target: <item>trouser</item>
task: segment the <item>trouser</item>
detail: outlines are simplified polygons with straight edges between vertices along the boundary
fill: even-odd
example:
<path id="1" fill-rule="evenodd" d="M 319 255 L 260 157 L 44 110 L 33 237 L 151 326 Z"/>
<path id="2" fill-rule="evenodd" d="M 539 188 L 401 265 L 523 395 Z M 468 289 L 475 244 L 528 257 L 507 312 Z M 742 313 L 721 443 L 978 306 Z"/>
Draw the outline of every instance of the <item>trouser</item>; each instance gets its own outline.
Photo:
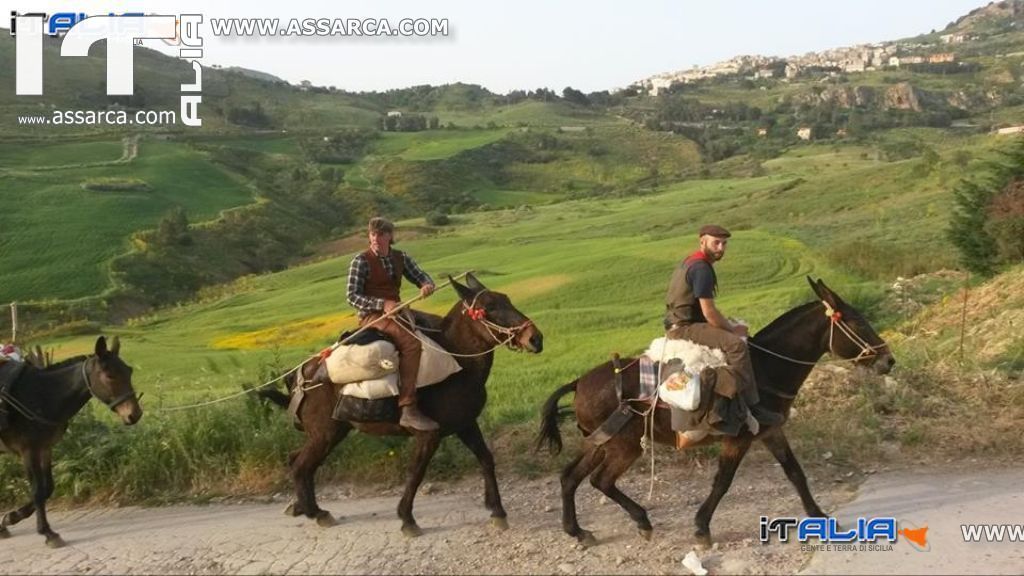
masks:
<path id="1" fill-rule="evenodd" d="M 746 342 L 735 333 L 715 327 L 707 323 L 693 323 L 684 325 L 674 325 L 667 333 L 668 338 L 689 340 L 713 348 L 721 349 L 725 354 L 727 365 L 717 369 L 718 379 L 715 388 L 715 392 L 730 399 L 739 393 L 749 407 L 759 403 L 759 396 L 754 378 L 754 372 Z"/>
<path id="2" fill-rule="evenodd" d="M 405 328 L 398 324 L 399 320 L 394 316 L 375 322 L 374 321 L 382 317 L 383 313 L 372 313 L 360 319 L 360 326 L 365 326 L 372 323 L 372 327 L 388 335 L 394 343 L 399 353 L 399 407 L 416 405 L 416 386 L 422 349 L 422 343 Z M 404 325 L 408 328 L 408 322 Z"/>

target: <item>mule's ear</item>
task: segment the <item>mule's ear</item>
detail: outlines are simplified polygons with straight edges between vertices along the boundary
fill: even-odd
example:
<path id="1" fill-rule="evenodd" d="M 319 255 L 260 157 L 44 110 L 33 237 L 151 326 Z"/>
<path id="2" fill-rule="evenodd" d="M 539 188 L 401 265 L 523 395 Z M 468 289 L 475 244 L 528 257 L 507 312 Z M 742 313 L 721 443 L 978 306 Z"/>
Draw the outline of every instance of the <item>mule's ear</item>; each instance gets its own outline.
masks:
<path id="1" fill-rule="evenodd" d="M 833 307 L 838 307 L 837 305 L 841 302 L 841 298 L 832 290 L 821 280 L 819 278 L 818 283 L 825 300 L 830 302 Z"/>
<path id="2" fill-rule="evenodd" d="M 819 298 L 833 308 L 838 308 L 838 299 L 834 293 L 825 285 L 823 281 L 819 278 L 816 282 L 815 291 Z"/>
<path id="3" fill-rule="evenodd" d="M 95 346 L 95 354 L 99 357 L 105 357 L 108 353 L 106 338 L 104 336 L 100 336 L 97 340 Z"/>
<path id="4" fill-rule="evenodd" d="M 451 284 L 454 288 L 461 299 L 465 301 L 471 302 L 475 296 L 475 292 L 469 288 L 466 287 L 456 281 L 449 275 L 448 277 Z"/>
<path id="5" fill-rule="evenodd" d="M 810 286 L 816 295 L 819 299 L 823 299 L 820 289 L 816 281 L 812 279 L 808 274 L 806 278 Z"/>
<path id="6" fill-rule="evenodd" d="M 480 283 L 477 279 L 472 273 L 468 273 L 466 278 L 467 280 L 467 286 L 471 289 L 475 291 L 479 291 L 486 290 L 486 287 Z"/>
<path id="7" fill-rule="evenodd" d="M 110 349 L 110 353 L 113 355 L 118 355 L 120 348 L 120 343 L 119 336 L 115 335 L 112 339 Z"/>

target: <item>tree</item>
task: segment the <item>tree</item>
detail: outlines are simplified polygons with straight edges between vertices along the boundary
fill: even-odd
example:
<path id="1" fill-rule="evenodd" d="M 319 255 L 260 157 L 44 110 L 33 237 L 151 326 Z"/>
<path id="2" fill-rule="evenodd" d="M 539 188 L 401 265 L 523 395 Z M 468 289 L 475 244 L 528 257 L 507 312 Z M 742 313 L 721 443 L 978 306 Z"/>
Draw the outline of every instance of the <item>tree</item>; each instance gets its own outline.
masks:
<path id="1" fill-rule="evenodd" d="M 963 179 L 954 189 L 954 208 L 950 217 L 949 239 L 959 250 L 962 264 L 969 270 L 985 275 L 992 275 L 1000 265 L 1021 262 L 1024 258 L 1024 140 L 1019 140 L 1008 150 L 1003 152 L 1001 160 L 987 162 L 982 170 L 988 177 L 980 181 Z"/>
<path id="2" fill-rule="evenodd" d="M 590 102 L 586 95 L 580 91 L 567 86 L 563 89 L 562 96 L 568 102 L 584 106 L 589 106 Z"/>
<path id="3" fill-rule="evenodd" d="M 186 211 L 182 206 L 176 206 L 161 219 L 158 225 L 155 239 L 157 244 L 163 247 L 180 246 L 184 246 L 191 245 L 192 239 L 188 232 L 189 224 Z"/>

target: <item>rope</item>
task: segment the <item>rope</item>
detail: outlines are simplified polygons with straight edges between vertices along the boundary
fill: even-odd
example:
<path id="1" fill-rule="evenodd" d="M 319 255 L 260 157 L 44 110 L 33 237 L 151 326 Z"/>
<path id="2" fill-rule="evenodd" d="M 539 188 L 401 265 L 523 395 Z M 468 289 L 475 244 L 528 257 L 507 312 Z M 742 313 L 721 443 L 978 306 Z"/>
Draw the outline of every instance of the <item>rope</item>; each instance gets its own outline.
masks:
<path id="1" fill-rule="evenodd" d="M 779 358 L 800 365 L 814 366 L 820 363 L 825 364 L 832 364 L 848 362 L 856 362 L 866 357 L 876 355 L 878 350 L 885 348 L 889 345 L 885 343 L 875 346 L 870 345 L 843 321 L 839 312 L 834 311 L 828 303 L 824 302 L 826 316 L 830 317 L 829 352 L 834 356 L 834 332 L 836 327 L 854 343 L 862 349 L 855 358 L 834 358 L 825 362 L 815 361 L 805 361 L 796 359 L 780 354 L 754 343 L 751 339 L 747 338 L 747 345 Z"/>
<path id="2" fill-rule="evenodd" d="M 304 359 L 297 365 L 279 376 L 256 387 L 245 389 L 240 392 L 212 400 L 191 404 L 158 409 L 164 412 L 172 412 L 208 406 L 243 396 L 250 393 L 267 387 L 281 380 L 290 373 L 300 369 L 307 362 L 317 357 L 321 353 L 316 353 Z M 369 328 L 374 324 L 384 319 L 392 316 L 406 308 L 415 302 L 425 297 L 421 294 L 414 298 L 395 307 L 392 311 L 361 327 L 356 331 L 344 339 L 337 342 L 330 347 L 332 351 L 350 341 L 356 336 Z M 435 291 L 450 285 L 455 279 L 450 279 L 437 287 Z M 454 277 L 460 279 L 473 271 L 467 271 Z M 324 384 L 322 383 L 303 389 L 306 391 L 311 390 Z"/>
<path id="3" fill-rule="evenodd" d="M 260 385 L 252 388 L 244 389 L 240 392 L 212 400 L 192 404 L 175 406 L 164 408 L 158 408 L 162 412 L 172 412 L 212 405 L 239 397 L 267 387 L 281 380 L 289 374 L 299 369 L 309 360 L 317 356 L 316 354 L 305 359 L 294 368 L 285 372 L 279 376 Z"/>

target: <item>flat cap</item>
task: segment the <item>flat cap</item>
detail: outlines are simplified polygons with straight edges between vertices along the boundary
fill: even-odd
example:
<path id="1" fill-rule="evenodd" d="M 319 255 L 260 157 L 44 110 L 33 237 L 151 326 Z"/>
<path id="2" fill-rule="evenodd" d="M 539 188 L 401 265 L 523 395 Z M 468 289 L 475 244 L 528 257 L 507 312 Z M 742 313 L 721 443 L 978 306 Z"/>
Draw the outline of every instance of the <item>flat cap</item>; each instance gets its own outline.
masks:
<path id="1" fill-rule="evenodd" d="M 699 236 L 709 235 L 720 238 L 729 238 L 732 234 L 726 229 L 717 225 L 709 224 L 701 227 L 699 231 Z"/>

